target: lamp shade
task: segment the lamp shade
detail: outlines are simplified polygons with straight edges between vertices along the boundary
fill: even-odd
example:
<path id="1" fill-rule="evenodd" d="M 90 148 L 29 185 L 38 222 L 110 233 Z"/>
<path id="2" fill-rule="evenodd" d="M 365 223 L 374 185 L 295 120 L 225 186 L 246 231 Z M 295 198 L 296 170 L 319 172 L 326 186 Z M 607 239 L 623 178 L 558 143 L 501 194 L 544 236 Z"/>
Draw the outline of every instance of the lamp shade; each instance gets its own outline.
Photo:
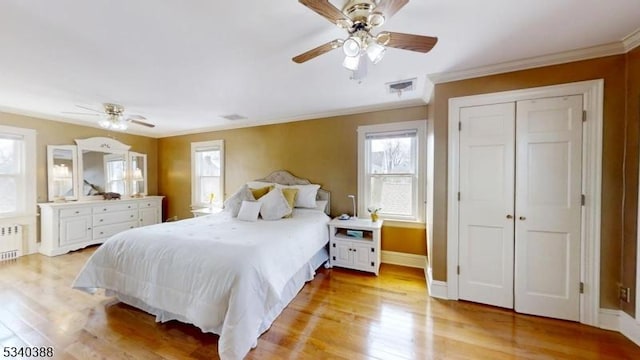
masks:
<path id="1" fill-rule="evenodd" d="M 343 51 L 346 56 L 350 57 L 354 57 L 360 54 L 361 48 L 362 48 L 360 39 L 356 37 L 352 36 L 343 42 Z"/>
<path id="2" fill-rule="evenodd" d="M 360 56 L 345 56 L 345 58 L 343 62 L 343 66 L 348 69 L 354 71 L 358 70 L 359 64 Z"/>
<path id="3" fill-rule="evenodd" d="M 385 53 L 386 49 L 385 47 L 379 44 L 374 40 L 372 40 L 368 45 L 366 50 L 367 54 L 367 55 L 373 64 L 377 64 L 383 57 Z"/>

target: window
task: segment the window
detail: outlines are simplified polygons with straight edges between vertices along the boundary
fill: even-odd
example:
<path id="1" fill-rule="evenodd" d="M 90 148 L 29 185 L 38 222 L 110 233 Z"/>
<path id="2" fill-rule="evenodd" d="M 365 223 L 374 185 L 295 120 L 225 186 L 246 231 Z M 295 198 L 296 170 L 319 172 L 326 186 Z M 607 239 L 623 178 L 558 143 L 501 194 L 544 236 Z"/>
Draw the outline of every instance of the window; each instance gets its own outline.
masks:
<path id="1" fill-rule="evenodd" d="M 192 207 L 198 207 L 207 206 L 222 207 L 224 195 L 224 144 L 223 140 L 209 141 L 191 143 L 192 188 Z"/>
<path id="2" fill-rule="evenodd" d="M 380 208 L 379 214 L 383 219 L 423 222 L 424 218 L 425 169 L 426 141 L 426 121 L 411 121 L 378 125 L 362 126 L 358 128 L 358 183 L 359 213 L 362 218 L 368 214 L 367 209 L 372 208 Z"/>
<path id="3" fill-rule="evenodd" d="M 126 194 L 126 181 L 125 160 L 123 155 L 115 154 L 108 154 L 104 156 L 106 180 L 105 189 L 106 192 L 115 192 L 121 194 Z"/>
<path id="4" fill-rule="evenodd" d="M 35 131 L 29 129 L 25 129 L 6 126 L 0 126 L 0 217 L 11 217 L 35 214 Z"/>

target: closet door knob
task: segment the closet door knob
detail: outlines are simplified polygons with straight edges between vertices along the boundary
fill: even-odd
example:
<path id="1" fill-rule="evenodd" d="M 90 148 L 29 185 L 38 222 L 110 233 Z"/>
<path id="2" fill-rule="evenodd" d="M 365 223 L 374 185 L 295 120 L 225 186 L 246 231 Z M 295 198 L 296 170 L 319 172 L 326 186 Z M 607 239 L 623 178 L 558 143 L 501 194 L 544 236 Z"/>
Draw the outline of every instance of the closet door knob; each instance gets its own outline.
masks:
<path id="1" fill-rule="evenodd" d="M 521 217 L 520 215 L 519 220 L 526 220 L 526 217 L 522 216 Z"/>
<path id="2" fill-rule="evenodd" d="M 513 219 L 513 216 L 509 214 L 505 216 L 507 217 L 505 218 L 509 219 Z"/>

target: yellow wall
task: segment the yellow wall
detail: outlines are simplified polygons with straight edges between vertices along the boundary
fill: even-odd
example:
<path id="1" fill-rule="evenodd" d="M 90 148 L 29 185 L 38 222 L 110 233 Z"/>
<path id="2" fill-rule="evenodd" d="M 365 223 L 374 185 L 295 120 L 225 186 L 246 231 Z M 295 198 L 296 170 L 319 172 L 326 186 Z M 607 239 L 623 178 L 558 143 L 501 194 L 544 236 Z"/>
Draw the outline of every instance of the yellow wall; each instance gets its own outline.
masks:
<path id="1" fill-rule="evenodd" d="M 637 244 L 638 184 L 640 132 L 640 47 L 627 53 L 627 76 L 626 97 L 627 101 L 626 114 L 626 157 L 624 170 L 625 182 L 624 222 L 622 252 L 622 285 L 631 288 L 631 303 L 621 302 L 622 310 L 635 317 L 635 305 L 637 293 L 636 284 L 636 275 L 637 257 L 636 250 Z"/>
<path id="2" fill-rule="evenodd" d="M 306 178 L 331 192 L 331 213 L 335 215 L 346 212 L 352 212 L 352 204 L 347 194 L 357 194 L 357 126 L 364 125 L 415 120 L 425 120 L 427 116 L 427 106 L 417 106 L 408 108 L 294 122 L 163 138 L 159 140 L 159 189 L 161 194 L 167 196 L 165 217 L 177 216 L 181 218 L 190 217 L 191 186 L 190 167 L 190 142 L 223 139 L 225 143 L 225 198 L 230 195 L 248 180 L 264 177 L 273 171 L 283 169 L 288 170 L 298 177 Z M 424 225 L 417 228 L 407 228 L 400 226 L 384 226 L 382 250 L 403 252 L 422 255 L 427 254 Z"/>
<path id="3" fill-rule="evenodd" d="M 5 113 L 0 112 L 0 125 L 12 126 L 37 130 L 36 158 L 37 174 L 37 202 L 47 202 L 47 158 L 46 145 L 75 145 L 74 140 L 98 136 L 103 137 L 111 137 L 131 146 L 129 150 L 147 154 L 149 179 L 148 188 L 148 194 L 156 194 L 158 189 L 157 184 L 157 139 L 140 136 L 130 135 L 118 132 L 112 132 L 102 129 L 41 119 L 27 116 Z"/>
<path id="4" fill-rule="evenodd" d="M 602 195 L 601 248 L 601 308 L 620 308 L 617 296 L 617 283 L 621 280 L 622 222 L 623 157 L 625 132 L 625 63 L 625 54 L 589 60 L 489 76 L 435 85 L 431 105 L 433 111 L 434 161 L 434 184 L 433 245 L 430 255 L 430 262 L 433 268 L 433 276 L 435 280 L 446 281 L 446 256 L 447 240 L 446 236 L 447 190 L 447 146 L 448 102 L 450 98 L 478 94 L 512 90 L 604 78 L 604 111 Z M 629 186 L 638 187 L 636 177 Z"/>

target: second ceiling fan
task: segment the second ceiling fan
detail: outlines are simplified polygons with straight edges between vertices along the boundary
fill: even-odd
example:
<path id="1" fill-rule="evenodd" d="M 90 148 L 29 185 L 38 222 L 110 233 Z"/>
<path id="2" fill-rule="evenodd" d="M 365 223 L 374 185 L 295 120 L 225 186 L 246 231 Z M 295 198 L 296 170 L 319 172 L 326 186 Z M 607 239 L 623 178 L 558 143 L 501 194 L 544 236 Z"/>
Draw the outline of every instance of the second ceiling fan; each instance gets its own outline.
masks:
<path id="1" fill-rule="evenodd" d="M 410 1 L 408 0 L 350 0 L 344 7 L 342 11 L 335 7 L 327 0 L 299 0 L 299 2 L 348 32 L 348 38 L 334 40 L 294 57 L 292 60 L 297 63 L 303 63 L 337 48 L 342 47 L 345 57 L 343 63 L 344 67 L 354 72 L 354 79 L 362 78 L 366 73 L 366 58 L 376 65 L 383 57 L 387 47 L 391 47 L 424 53 L 429 52 L 437 42 L 436 37 L 418 35 L 384 31 L 374 35 L 371 31 L 375 28 L 383 25 L 386 20 L 395 14 Z"/>

